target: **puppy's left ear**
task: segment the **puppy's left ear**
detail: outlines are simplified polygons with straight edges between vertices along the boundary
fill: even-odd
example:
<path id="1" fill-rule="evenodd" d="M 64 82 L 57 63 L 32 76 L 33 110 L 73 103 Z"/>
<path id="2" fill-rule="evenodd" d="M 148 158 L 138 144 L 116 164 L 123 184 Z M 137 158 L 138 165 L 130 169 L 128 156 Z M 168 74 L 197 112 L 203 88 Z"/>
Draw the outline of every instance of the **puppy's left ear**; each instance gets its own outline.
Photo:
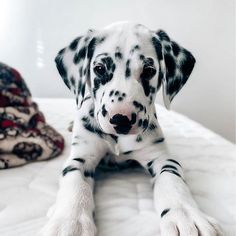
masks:
<path id="1" fill-rule="evenodd" d="M 167 34 L 161 30 L 156 33 L 156 35 L 152 39 L 153 44 L 155 48 L 159 62 L 160 68 L 159 74 L 158 85 L 162 84 L 163 90 L 163 95 L 164 103 L 167 109 L 169 109 L 171 101 L 184 85 L 188 79 L 193 69 L 195 63 L 195 59 L 191 53 L 187 50 L 179 45 L 175 42 L 171 40 Z"/>

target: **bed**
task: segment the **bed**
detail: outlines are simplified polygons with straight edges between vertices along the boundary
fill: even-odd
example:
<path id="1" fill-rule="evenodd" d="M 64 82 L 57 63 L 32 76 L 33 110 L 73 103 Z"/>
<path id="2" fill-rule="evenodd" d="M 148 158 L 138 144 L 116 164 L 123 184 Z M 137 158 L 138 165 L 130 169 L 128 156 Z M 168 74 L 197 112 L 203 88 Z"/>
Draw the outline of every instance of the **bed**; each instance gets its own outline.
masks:
<path id="1" fill-rule="evenodd" d="M 194 197 L 203 211 L 217 219 L 220 223 L 227 236 L 236 236 L 236 150 L 235 145 L 197 123 L 178 113 L 166 110 L 158 104 L 157 111 L 159 121 L 171 150 L 177 153 L 181 158 L 185 171 L 186 180 L 190 187 Z M 74 103 L 73 99 L 36 99 L 48 122 L 64 135 L 66 142 L 66 147 L 62 155 L 49 161 L 33 163 L 20 167 L 0 171 L 0 236 L 31 236 L 36 234 L 45 223 L 47 210 L 54 203 L 58 187 L 58 181 L 62 166 L 69 153 L 71 133 L 67 129 L 69 122 L 73 119 Z M 97 178 L 95 190 L 96 212 L 96 223 L 98 227 L 98 236 L 148 236 L 159 235 L 158 217 L 154 210 L 149 176 L 139 169 L 118 172 L 100 171 Z"/>

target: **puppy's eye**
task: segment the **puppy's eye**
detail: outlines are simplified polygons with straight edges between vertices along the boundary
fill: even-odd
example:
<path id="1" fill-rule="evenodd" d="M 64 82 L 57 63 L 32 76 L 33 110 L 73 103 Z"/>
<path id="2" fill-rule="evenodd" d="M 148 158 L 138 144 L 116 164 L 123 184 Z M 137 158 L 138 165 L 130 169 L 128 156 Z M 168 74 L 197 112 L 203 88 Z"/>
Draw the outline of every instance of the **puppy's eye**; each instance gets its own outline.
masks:
<path id="1" fill-rule="evenodd" d="M 156 73 L 156 69 L 154 67 L 150 66 L 144 66 L 143 69 L 141 76 L 142 78 L 147 79 L 151 79 Z"/>
<path id="2" fill-rule="evenodd" d="M 106 74 L 106 69 L 104 65 L 100 64 L 96 65 L 94 68 L 94 72 L 97 74 L 95 75 L 102 76 Z"/>

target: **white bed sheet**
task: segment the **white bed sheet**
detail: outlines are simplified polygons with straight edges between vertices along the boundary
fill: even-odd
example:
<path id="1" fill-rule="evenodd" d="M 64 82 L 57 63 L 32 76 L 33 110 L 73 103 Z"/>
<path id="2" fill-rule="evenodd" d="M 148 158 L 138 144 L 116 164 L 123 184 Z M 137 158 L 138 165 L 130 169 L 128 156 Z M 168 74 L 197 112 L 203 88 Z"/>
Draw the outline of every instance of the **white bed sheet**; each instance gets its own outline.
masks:
<path id="1" fill-rule="evenodd" d="M 184 166 L 186 179 L 196 200 L 203 211 L 217 219 L 228 236 L 236 236 L 236 150 L 235 145 L 227 141 L 218 135 L 187 118 L 172 111 L 167 111 L 158 105 L 157 112 L 160 124 L 171 149 L 179 155 Z M 61 156 L 49 161 L 29 164 L 22 167 L 0 171 L 0 236 L 31 236 L 36 234 L 45 223 L 47 210 L 54 202 L 58 187 L 58 181 L 63 162 L 68 157 L 71 133 L 67 131 L 68 123 L 73 119 L 74 101 L 70 99 L 36 99 L 48 122 L 64 135 L 66 142 L 66 149 Z M 158 217 L 154 210 L 151 187 L 148 176 L 141 170 L 126 170 L 121 172 L 105 173 L 100 174 L 96 184 L 95 192 L 96 208 L 96 223 L 98 227 L 98 236 L 148 236 L 159 235 L 159 228 Z"/>

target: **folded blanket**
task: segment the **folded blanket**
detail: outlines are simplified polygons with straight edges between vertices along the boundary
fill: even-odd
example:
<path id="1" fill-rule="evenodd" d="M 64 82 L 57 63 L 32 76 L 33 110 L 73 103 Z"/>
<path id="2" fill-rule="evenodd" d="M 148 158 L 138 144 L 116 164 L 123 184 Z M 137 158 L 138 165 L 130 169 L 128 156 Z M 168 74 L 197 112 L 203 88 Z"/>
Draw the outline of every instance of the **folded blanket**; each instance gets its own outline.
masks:
<path id="1" fill-rule="evenodd" d="M 22 165 L 31 161 L 39 161 L 55 157 L 63 151 L 64 145 L 64 139 L 58 132 L 46 123 L 43 113 L 39 111 L 37 104 L 33 101 L 29 90 L 20 74 L 14 69 L 4 64 L 0 63 L 0 169 L 2 169 Z"/>

